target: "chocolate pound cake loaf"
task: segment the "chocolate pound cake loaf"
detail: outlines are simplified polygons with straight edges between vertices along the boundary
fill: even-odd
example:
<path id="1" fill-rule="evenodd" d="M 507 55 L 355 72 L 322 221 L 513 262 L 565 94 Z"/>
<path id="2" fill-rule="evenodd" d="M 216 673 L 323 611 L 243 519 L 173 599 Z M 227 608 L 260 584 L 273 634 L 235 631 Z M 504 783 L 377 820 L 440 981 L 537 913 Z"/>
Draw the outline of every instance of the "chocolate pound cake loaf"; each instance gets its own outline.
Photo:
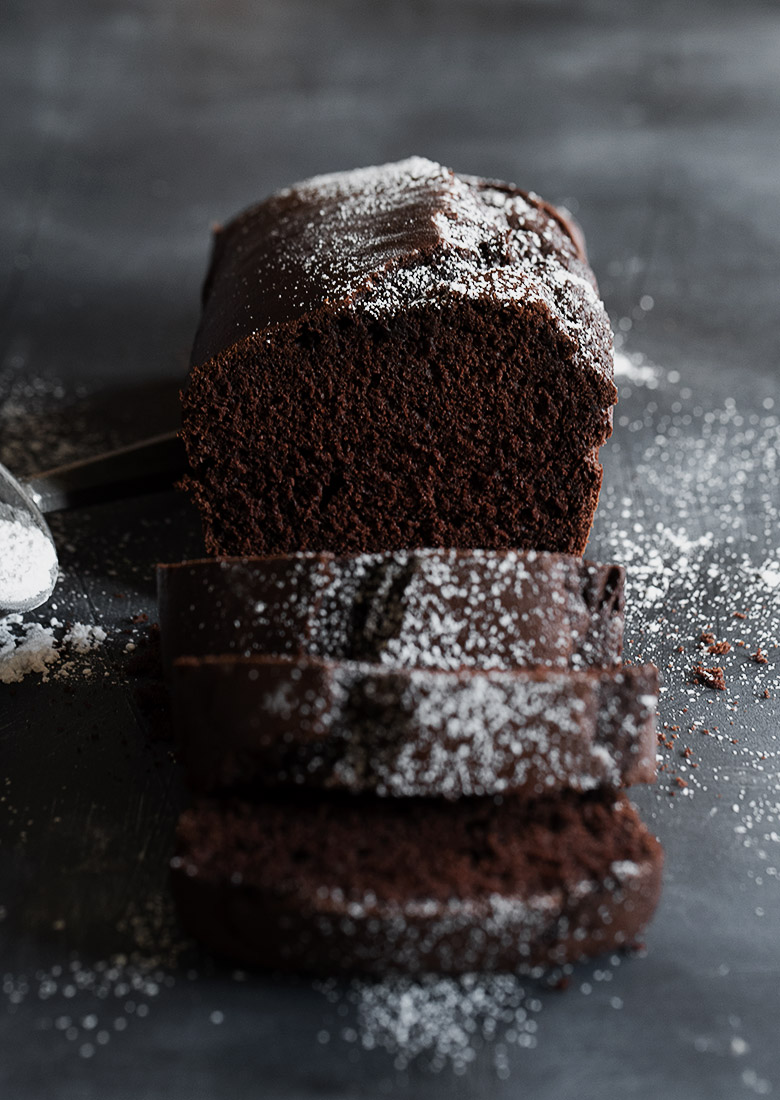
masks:
<path id="1" fill-rule="evenodd" d="M 239 655 L 315 656 L 331 660 L 358 660 L 397 666 L 440 669 L 546 667 L 561 669 L 616 666 L 621 655 L 624 613 L 624 571 L 620 566 L 589 563 L 579 558 L 535 551 L 419 550 L 336 558 L 325 553 L 242 559 L 208 559 L 157 567 L 162 652 L 167 670 L 179 656 Z"/>
<path id="2" fill-rule="evenodd" d="M 392 668 L 349 662 L 331 663 L 312 658 L 224 657 L 180 658 L 173 666 L 172 692 L 178 744 L 190 786 L 203 792 L 231 786 L 303 786 L 340 789 L 406 798 L 423 794 L 447 798 L 508 792 L 532 796 L 567 788 L 584 791 L 603 785 L 613 787 L 655 780 L 657 671 L 653 665 L 576 672 L 553 670 L 442 671 Z"/>
<path id="3" fill-rule="evenodd" d="M 178 852 L 173 862 L 173 883 L 180 915 L 188 930 L 210 949 L 245 965 L 321 973 L 519 971 L 536 965 L 561 964 L 634 944 L 651 917 L 660 893 L 662 852 L 624 796 L 607 791 L 532 800 L 467 800 L 459 802 L 330 798 L 284 803 L 267 799 L 257 804 L 204 802 L 181 816 L 178 832 Z"/>
<path id="4" fill-rule="evenodd" d="M 601 484 L 598 450 L 610 434 L 613 402 L 612 333 L 577 231 L 566 217 L 536 196 L 503 183 L 459 175 L 423 158 L 317 178 L 280 192 L 244 213 L 217 232 L 183 404 L 183 437 L 191 470 L 185 483 L 200 510 L 209 554 L 239 555 L 328 550 L 339 554 L 416 547 L 520 547 L 580 554 L 586 544 Z"/>

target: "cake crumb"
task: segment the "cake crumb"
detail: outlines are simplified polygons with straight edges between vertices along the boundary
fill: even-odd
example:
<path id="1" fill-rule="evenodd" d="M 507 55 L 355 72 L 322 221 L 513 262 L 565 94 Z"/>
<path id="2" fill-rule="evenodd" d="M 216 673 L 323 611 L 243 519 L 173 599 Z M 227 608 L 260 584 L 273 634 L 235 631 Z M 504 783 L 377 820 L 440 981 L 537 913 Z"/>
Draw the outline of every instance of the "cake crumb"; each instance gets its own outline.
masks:
<path id="1" fill-rule="evenodd" d="M 718 690 L 725 690 L 726 685 L 723 667 L 717 666 L 707 668 L 700 664 L 694 667 L 693 672 L 694 681 L 708 687 Z"/>

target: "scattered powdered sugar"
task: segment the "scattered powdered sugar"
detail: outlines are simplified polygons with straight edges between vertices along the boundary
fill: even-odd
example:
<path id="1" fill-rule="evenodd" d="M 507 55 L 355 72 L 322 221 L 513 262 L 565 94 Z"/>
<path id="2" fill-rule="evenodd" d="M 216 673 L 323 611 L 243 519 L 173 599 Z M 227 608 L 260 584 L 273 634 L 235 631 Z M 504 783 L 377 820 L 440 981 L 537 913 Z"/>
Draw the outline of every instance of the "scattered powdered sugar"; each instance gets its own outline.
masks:
<path id="1" fill-rule="evenodd" d="M 765 397 L 762 412 L 743 413 L 735 396 L 715 406 L 696 402 L 674 372 L 657 372 L 664 389 L 644 400 L 639 414 L 627 412 L 616 418 L 618 459 L 638 473 L 631 492 L 620 479 L 607 480 L 597 518 L 597 551 L 623 562 L 627 567 L 626 633 L 629 656 L 658 663 L 664 678 L 659 735 L 659 819 L 696 802 L 723 854 L 760 904 L 753 903 L 753 919 L 758 922 L 777 908 L 780 885 L 780 742 L 776 731 L 778 648 L 780 644 L 780 556 L 777 542 L 780 478 L 780 418 L 774 413 L 775 398 Z M 641 434 L 642 447 L 632 448 L 632 436 Z"/>
<path id="2" fill-rule="evenodd" d="M 651 659 L 667 663 L 670 646 L 698 644 L 701 631 L 713 628 L 737 639 L 760 638 L 767 650 L 780 641 L 780 560 L 776 540 L 778 516 L 775 500 L 780 477 L 780 422 L 775 415 L 742 417 L 730 397 L 722 409 L 706 411 L 699 407 L 681 414 L 682 404 L 674 401 L 671 412 L 656 417 L 654 440 L 634 459 L 645 489 L 636 496 L 622 493 L 618 484 L 605 484 L 598 519 L 601 548 L 627 567 L 626 635 Z M 629 436 L 641 423 L 621 418 Z M 645 492 L 654 499 L 652 508 L 644 507 Z M 700 431 L 690 432 L 690 422 L 696 417 Z"/>
<path id="3" fill-rule="evenodd" d="M 26 621 L 22 615 L 16 614 L 0 619 L 0 684 L 20 683 L 28 674 L 39 674 L 45 683 L 53 673 L 57 679 L 64 679 L 73 674 L 77 667 L 73 660 L 62 660 L 70 653 L 84 655 L 100 646 L 107 638 L 107 631 L 101 626 L 75 623 L 66 628 L 54 617 L 46 624 L 35 621 Z M 79 667 L 82 675 L 91 675 L 91 667 L 82 663 Z"/>
<path id="4" fill-rule="evenodd" d="M 467 974 L 457 977 L 426 975 L 416 978 L 397 976 L 371 982 L 355 980 L 345 987 L 332 979 L 315 985 L 335 1010 L 337 1019 L 328 1021 L 317 1037 L 322 1045 L 336 1039 L 367 1051 L 382 1051 L 391 1056 L 396 1070 L 403 1071 L 415 1064 L 434 1073 L 446 1071 L 463 1076 L 485 1051 L 498 1080 L 510 1078 L 513 1063 L 522 1052 L 536 1048 L 541 1038 L 541 1015 L 546 997 L 561 995 L 554 991 L 571 987 L 568 997 L 578 993 L 586 998 L 596 995 L 616 1011 L 622 1008 L 622 998 L 609 994 L 610 984 L 624 957 L 614 955 L 580 971 L 575 984 L 575 969 L 568 964 L 553 972 L 537 970 L 523 977 L 509 974 Z"/>
<path id="5" fill-rule="evenodd" d="M 24 355 L 15 353 L 0 368 L 0 385 L 4 397 L 0 405 L 0 460 L 16 477 L 29 475 L 74 461 L 120 444 L 122 440 L 114 429 L 107 427 L 105 418 L 96 417 L 84 387 L 67 387 L 59 380 L 30 377 Z"/>
<path id="6" fill-rule="evenodd" d="M 616 349 L 614 355 L 614 376 L 617 384 L 624 380 L 631 383 L 653 389 L 657 388 L 660 373 L 657 367 L 645 360 L 643 356 L 635 353 L 631 355 L 623 351 Z"/>
<path id="7" fill-rule="evenodd" d="M 86 960 L 74 951 L 62 962 L 27 973 L 0 974 L 0 1003 L 4 1000 L 7 1014 L 18 1013 L 29 1000 L 37 1005 L 36 1031 L 50 1033 L 60 1041 L 65 1041 L 81 1059 L 92 1059 L 101 1050 L 146 1019 L 161 994 L 176 984 L 175 970 L 180 957 L 189 945 L 178 933 L 170 899 L 167 895 L 151 895 L 144 903 L 132 903 L 116 927 L 127 943 L 127 950 L 103 958 Z M 62 934 L 64 922 L 54 921 L 53 930 Z M 6 911 L 0 905 L 0 922 Z"/>
<path id="8" fill-rule="evenodd" d="M 751 891 L 767 891 L 766 903 L 754 907 L 757 923 L 777 907 L 780 884 L 780 741 L 765 717 L 774 713 L 780 636 L 780 555 L 777 544 L 780 473 L 780 423 L 771 397 L 764 401 L 764 413 L 742 414 L 737 398 L 727 398 L 719 408 L 696 402 L 676 371 L 663 369 L 634 354 L 617 356 L 616 376 L 626 382 L 613 440 L 602 453 L 617 464 L 607 471 L 589 554 L 595 559 L 616 561 L 626 566 L 626 646 L 629 659 L 657 661 L 663 675 L 659 744 L 660 782 L 645 795 L 656 802 L 655 823 L 661 834 L 676 827 L 675 815 L 704 800 L 703 815 L 711 832 L 720 818 L 732 836 L 729 857 Z M 323 1037 L 390 1053 L 401 1070 L 415 1060 L 433 1069 L 465 1073 L 489 1038 L 496 1075 L 508 1077 L 519 1047 L 536 1045 L 545 991 L 541 983 L 513 977 L 474 976 L 467 979 L 387 979 L 378 983 L 354 982 L 346 992 L 334 983 L 321 988 L 332 1005 L 355 1013 L 355 1024 L 336 1026 Z M 712 1034 L 697 1036 L 694 1048 L 743 1057 L 750 1049 L 730 1017 L 724 1022 L 712 1020 Z M 702 661 L 724 668 L 726 691 L 718 692 L 693 682 L 692 667 Z M 567 994 L 592 995 L 598 981 L 609 979 L 621 959 L 614 955 L 608 967 L 597 961 L 592 979 L 579 980 Z M 751 1067 L 741 1073 L 743 1087 L 764 1096 L 773 1084 Z M 635 868 L 624 860 L 615 871 L 629 878 Z M 528 1032 L 514 1022 L 513 1012 L 532 1025 Z M 620 996 L 609 1001 L 621 1009 Z"/>
<path id="9" fill-rule="evenodd" d="M 107 639 L 107 633 L 104 628 L 98 625 L 89 625 L 81 623 L 74 623 L 63 637 L 63 644 L 71 646 L 78 653 L 86 653 L 100 646 Z"/>
<path id="10" fill-rule="evenodd" d="M 337 702 L 334 730 L 349 729 L 355 720 L 351 712 L 358 697 L 365 702 L 365 717 L 389 736 L 373 733 L 366 739 L 342 733 L 346 751 L 333 770 L 336 781 L 354 789 L 375 788 L 382 795 L 400 796 L 436 794 L 454 797 L 518 790 L 590 789 L 627 773 L 640 757 L 649 755 L 647 743 L 653 736 L 654 695 L 650 706 L 623 707 L 623 674 L 605 670 L 597 677 L 584 673 L 469 672 L 460 674 L 414 670 L 405 677 L 396 672 L 373 676 L 368 668 L 342 666 L 345 680 L 344 700 L 350 700 L 343 718 Z M 642 677 L 641 670 L 631 670 L 624 675 Z"/>
<path id="11" fill-rule="evenodd" d="M 537 1015 L 543 1006 L 533 982 L 528 984 L 511 975 L 466 975 L 458 978 L 428 976 L 418 979 L 399 977 L 371 983 L 353 982 L 345 992 L 334 982 L 319 983 L 319 988 L 332 1005 L 344 1000 L 355 1012 L 355 1026 L 342 1026 L 336 1033 L 342 1040 L 358 1044 L 366 1050 L 382 1049 L 392 1055 L 396 1069 L 405 1070 L 415 1059 L 424 1056 L 430 1070 L 437 1071 L 449 1066 L 456 1074 L 463 1074 L 475 1059 L 479 1044 L 493 1043 L 493 1061 L 499 1077 L 509 1076 L 505 1050 L 510 1046 L 528 1049 L 537 1046 Z M 330 1040 L 330 1032 L 322 1031 L 318 1037 L 321 1044 Z"/>
<path id="12" fill-rule="evenodd" d="M 25 512 L 8 504 L 0 503 L 0 608 L 14 608 L 40 597 L 48 591 L 56 574 L 57 564 L 56 550 L 50 538 Z"/>

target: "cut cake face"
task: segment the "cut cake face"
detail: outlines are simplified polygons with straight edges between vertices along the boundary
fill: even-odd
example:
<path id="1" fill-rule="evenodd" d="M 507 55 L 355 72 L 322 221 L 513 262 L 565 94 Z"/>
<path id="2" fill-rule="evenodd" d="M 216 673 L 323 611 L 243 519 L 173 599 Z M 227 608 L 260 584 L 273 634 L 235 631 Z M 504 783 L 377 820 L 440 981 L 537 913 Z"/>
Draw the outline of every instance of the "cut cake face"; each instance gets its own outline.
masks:
<path id="1" fill-rule="evenodd" d="M 246 965 L 320 973 L 520 970 L 537 965 L 557 965 L 633 945 L 653 914 L 661 889 L 662 851 L 624 796 L 602 791 L 587 795 L 567 794 L 549 799 L 464 800 L 460 802 L 327 798 L 256 802 L 201 802 L 181 817 L 172 879 L 180 913 L 188 930 L 213 951 Z"/>

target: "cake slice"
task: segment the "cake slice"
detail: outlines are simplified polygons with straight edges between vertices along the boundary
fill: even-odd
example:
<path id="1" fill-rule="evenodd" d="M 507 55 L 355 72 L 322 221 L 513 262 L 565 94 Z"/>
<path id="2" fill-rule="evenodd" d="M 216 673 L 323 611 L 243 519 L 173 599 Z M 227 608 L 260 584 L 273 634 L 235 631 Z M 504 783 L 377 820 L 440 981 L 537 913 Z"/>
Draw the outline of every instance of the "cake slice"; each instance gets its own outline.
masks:
<path id="1" fill-rule="evenodd" d="M 167 670 L 177 657 L 215 654 L 304 655 L 438 669 L 531 667 L 544 665 L 560 669 L 617 665 L 621 654 L 624 614 L 624 570 L 619 566 L 590 563 L 576 557 L 533 551 L 413 550 L 345 557 L 303 553 L 265 558 L 202 560 L 157 566 L 162 655 Z"/>
<path id="2" fill-rule="evenodd" d="M 301 785 L 408 797 L 420 795 L 454 797 L 511 792 L 530 795 L 568 788 L 584 791 L 605 784 L 613 787 L 656 779 L 655 711 L 659 678 L 654 665 L 574 672 L 545 669 L 504 671 L 400 669 L 350 662 L 325 662 L 316 658 L 216 657 L 182 658 L 174 662 L 172 683 L 174 720 L 179 750 L 191 788 L 205 792 L 232 786 Z"/>
<path id="3" fill-rule="evenodd" d="M 275 554 L 301 550 L 349 553 L 415 547 L 520 547 L 581 554 L 588 538 L 603 476 L 597 453 L 610 433 L 614 401 L 611 329 L 576 227 L 564 213 L 513 185 L 458 174 L 417 156 L 399 163 L 318 177 L 273 195 L 217 230 L 183 402 L 183 438 L 191 470 L 184 483 L 201 512 L 207 552 L 222 555 Z"/>
<path id="4" fill-rule="evenodd" d="M 183 925 L 210 950 L 245 965 L 302 972 L 333 973 L 520 971 L 535 966 L 557 965 L 633 945 L 651 917 L 660 895 L 662 851 L 624 796 L 607 791 L 528 800 L 469 799 L 460 801 L 305 798 L 294 804 L 269 799 L 255 803 L 205 801 L 183 814 L 178 825 L 178 850 L 173 862 L 173 887 Z"/>

